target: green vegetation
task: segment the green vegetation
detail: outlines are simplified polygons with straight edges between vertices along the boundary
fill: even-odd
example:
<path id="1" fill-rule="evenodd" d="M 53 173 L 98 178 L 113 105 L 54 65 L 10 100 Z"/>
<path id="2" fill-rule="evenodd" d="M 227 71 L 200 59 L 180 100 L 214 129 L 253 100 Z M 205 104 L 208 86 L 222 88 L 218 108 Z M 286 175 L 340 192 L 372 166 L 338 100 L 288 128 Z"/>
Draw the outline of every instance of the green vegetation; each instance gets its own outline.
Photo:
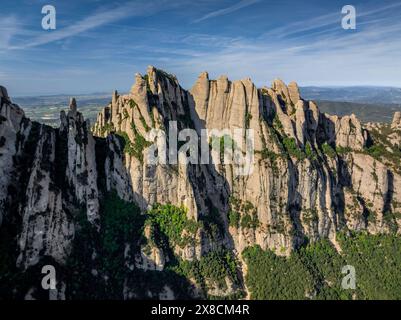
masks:
<path id="1" fill-rule="evenodd" d="M 219 298 L 211 295 L 215 289 L 227 290 L 228 277 L 237 289 L 225 298 L 243 298 L 239 276 L 239 263 L 231 251 L 220 246 L 192 261 L 184 261 L 173 253 L 176 246 L 191 245 L 195 235 L 204 222 L 196 222 L 186 217 L 186 209 L 169 205 L 156 205 L 146 213 L 142 213 L 136 205 L 120 199 L 116 193 L 106 193 L 101 202 L 99 227 L 101 232 L 87 220 L 85 210 L 71 213 L 76 223 L 76 228 L 72 251 L 65 267 L 57 265 L 58 275 L 68 283 L 66 294 L 68 299 L 122 299 L 124 282 L 130 287 L 138 298 L 147 298 L 150 290 L 156 299 L 165 285 L 169 286 L 174 292 L 176 298 L 188 298 L 190 290 L 189 278 L 195 280 L 202 290 L 203 296 L 210 299 Z M 337 240 L 342 250 L 340 255 L 328 240 L 321 240 L 315 243 L 306 244 L 295 251 L 288 257 L 279 256 L 269 250 L 265 251 L 257 246 L 247 248 L 242 254 L 248 270 L 245 281 L 253 299 L 401 299 L 401 274 L 398 269 L 401 264 L 401 239 L 394 235 L 369 235 L 365 233 L 348 232 L 337 234 Z M 41 265 L 56 263 L 45 258 L 36 266 L 20 274 L 15 268 L 16 252 L 14 230 L 1 227 L 0 232 L 0 293 L 5 297 L 11 296 L 10 291 L 15 288 L 24 293 L 32 286 L 32 278 L 39 274 Z M 144 236 L 145 226 L 152 226 L 150 245 L 157 245 L 167 258 L 164 271 L 141 270 L 137 268 L 129 269 L 126 263 L 133 263 L 135 256 L 148 240 Z M 232 224 L 240 225 L 244 216 L 251 216 L 256 210 L 253 204 L 234 198 L 230 198 Z M 356 290 L 344 289 L 340 285 L 344 275 L 341 269 L 347 265 L 354 266 L 356 271 Z M 395 214 L 386 213 L 384 219 L 389 223 L 394 222 Z"/>
<path id="2" fill-rule="evenodd" d="M 188 243 L 195 244 L 195 236 L 200 224 L 193 220 L 187 219 L 187 210 L 183 207 L 180 208 L 169 204 L 164 205 L 155 205 L 148 213 L 147 223 L 151 224 L 153 228 L 156 228 L 166 236 L 169 242 L 170 247 L 177 245 L 184 248 Z"/>
<path id="3" fill-rule="evenodd" d="M 147 242 L 143 234 L 145 225 L 153 223 L 174 239 L 177 235 L 173 228 L 182 229 L 187 222 L 183 215 L 184 209 L 171 206 L 159 206 L 148 214 L 142 214 L 135 204 L 121 200 L 115 192 L 106 194 L 101 204 L 101 210 L 100 233 L 87 220 L 84 209 L 76 218 L 78 226 L 74 241 L 72 253 L 67 261 L 66 276 L 71 284 L 68 288 L 67 297 L 78 299 L 122 299 L 124 280 L 129 279 L 132 283 L 131 288 L 138 298 L 150 298 L 147 295 L 150 290 L 156 297 L 158 293 L 162 292 L 165 285 L 171 288 L 177 298 L 188 298 L 190 285 L 187 279 L 177 272 L 177 259 L 170 259 L 165 270 L 161 271 L 143 270 L 136 268 L 132 270 L 127 267 L 126 263 L 133 263 L 134 255 L 138 255 L 141 246 Z M 167 240 L 162 248 L 166 255 L 172 253 Z M 163 240 L 163 231 L 159 236 L 153 232 L 154 241 Z M 129 257 L 125 255 L 129 244 Z M 154 217 L 156 213 L 160 213 L 161 217 Z M 171 222 L 173 226 L 168 226 Z"/>
<path id="4" fill-rule="evenodd" d="M 350 299 L 354 297 L 358 299 L 401 299 L 401 293 L 401 275 L 399 268 L 401 261 L 401 239 L 394 235 L 370 235 L 363 233 L 352 233 L 348 235 L 341 233 L 336 236 L 342 250 L 341 255 L 337 252 L 328 240 L 321 240 L 315 243 L 307 245 L 293 252 L 288 258 L 278 256 L 269 250 L 265 251 L 257 246 L 247 248 L 242 254 L 248 266 L 246 282 L 253 299 Z M 344 289 L 340 285 L 345 274 L 340 273 L 345 265 L 354 266 L 356 271 L 356 290 Z"/>
<path id="5" fill-rule="evenodd" d="M 255 229 L 259 226 L 259 220 L 257 215 L 257 211 L 256 209 L 251 202 L 247 201 L 246 201 L 243 206 L 243 210 L 245 214 L 242 216 L 241 221 L 241 226 L 242 228 Z"/>
<path id="6" fill-rule="evenodd" d="M 304 152 L 300 149 L 296 142 L 295 138 L 284 137 L 283 142 L 283 144 L 288 153 L 291 157 L 294 157 L 299 160 L 304 160 L 306 156 Z"/>
<path id="7" fill-rule="evenodd" d="M 326 142 L 324 143 L 323 143 L 321 147 L 322 147 L 322 150 L 325 155 L 331 158 L 335 158 L 337 155 L 335 150 Z"/>
<path id="8" fill-rule="evenodd" d="M 225 277 L 228 276 L 236 283 L 238 283 L 237 270 L 237 262 L 233 256 L 229 251 L 218 251 L 216 252 L 211 252 L 206 255 L 199 260 L 198 268 L 200 273 L 204 279 L 208 279 L 218 284 L 220 288 L 226 288 Z"/>
<path id="9" fill-rule="evenodd" d="M 391 143 L 388 138 L 390 134 L 394 133 L 394 130 L 391 129 L 390 125 L 385 125 L 378 130 L 374 129 L 370 131 L 370 136 L 372 140 L 372 145 L 365 149 L 365 152 L 377 160 L 382 162 L 392 167 L 396 172 L 400 174 L 401 172 L 400 157 L 401 159 L 401 148 Z"/>
<path id="10" fill-rule="evenodd" d="M 401 213 L 399 212 L 388 212 L 388 211 L 384 213 L 383 216 L 385 222 L 389 227 L 392 233 L 397 233 L 398 229 L 397 219 L 400 219 L 401 217 Z"/>
<path id="11" fill-rule="evenodd" d="M 250 122 L 252 118 L 251 112 L 250 114 L 248 111 L 245 114 L 245 127 L 246 129 L 250 127 Z"/>
<path id="12" fill-rule="evenodd" d="M 129 118 L 129 114 L 127 109 L 125 107 L 123 110 L 123 119 L 121 120 L 125 120 Z"/>
<path id="13" fill-rule="evenodd" d="M 313 278 L 308 272 L 307 268 L 302 264 L 298 256 L 293 256 L 288 260 L 284 257 L 280 257 L 270 251 L 264 251 L 258 246 L 246 248 L 242 254 L 248 267 L 246 279 L 246 283 L 251 292 L 251 299 L 303 299 L 306 291 L 312 292 L 313 288 Z"/>
<path id="14" fill-rule="evenodd" d="M 275 129 L 281 133 L 283 133 L 284 128 L 283 127 L 283 126 L 277 114 L 275 114 L 273 121 L 273 126 Z"/>
<path id="15" fill-rule="evenodd" d="M 278 159 L 280 155 L 279 155 L 272 151 L 266 148 L 265 148 L 261 151 L 262 159 L 269 159 L 271 163 L 273 163 Z"/>
<path id="16" fill-rule="evenodd" d="M 101 127 L 100 131 L 102 136 L 103 135 L 107 135 L 111 133 L 112 131 L 113 133 L 115 129 L 113 124 L 111 123 L 107 123 L 102 127 Z"/>
<path id="17" fill-rule="evenodd" d="M 305 146 L 305 153 L 307 157 L 311 160 L 316 160 L 317 158 L 317 156 L 312 146 L 308 140 Z"/>
<path id="18" fill-rule="evenodd" d="M 240 224 L 242 228 L 252 229 L 256 229 L 259 225 L 259 221 L 257 215 L 254 215 L 246 214 L 241 218 L 241 222 Z"/>
<path id="19" fill-rule="evenodd" d="M 312 209 L 303 209 L 302 212 L 303 214 L 302 219 L 305 223 L 309 224 L 314 222 L 318 222 L 318 213 L 316 209 L 314 208 Z"/>
<path id="20" fill-rule="evenodd" d="M 348 153 L 352 152 L 352 149 L 348 147 L 337 146 L 336 149 L 337 154 L 340 155 L 344 155 Z"/>
<path id="21" fill-rule="evenodd" d="M 88 222 L 84 209 L 76 216 L 77 228 L 73 244 L 72 252 L 67 261 L 67 276 L 72 279 L 68 294 L 72 296 L 76 299 L 94 299 L 98 298 L 121 299 L 124 278 L 128 274 L 128 270 L 123 267 L 125 261 L 124 252 L 126 244 L 138 245 L 142 236 L 144 218 L 139 209 L 135 204 L 126 202 L 120 199 L 117 194 L 113 193 L 107 193 L 101 204 L 101 213 L 100 228 L 101 232 L 97 231 L 95 226 Z M 92 268 L 109 280 L 106 283 L 96 278 L 92 273 Z"/>
<path id="22" fill-rule="evenodd" d="M 154 106 L 150 108 L 150 113 L 149 113 L 151 121 L 151 125 L 154 129 L 156 126 L 156 121 L 154 115 L 153 109 L 156 109 L 157 111 L 157 107 L 155 106 Z"/>
<path id="23" fill-rule="evenodd" d="M 208 214 L 204 214 L 199 217 L 199 219 L 202 225 L 202 227 L 211 241 L 217 241 L 223 237 L 225 233 L 225 230 L 223 222 L 219 211 L 214 206 L 209 200 L 208 205 L 208 207 L 211 208 L 209 213 Z"/>
<path id="24" fill-rule="evenodd" d="M 262 160 L 269 159 L 273 173 L 277 175 L 279 171 L 276 160 L 280 157 L 280 155 L 266 148 L 264 148 L 261 152 Z"/>
<path id="25" fill-rule="evenodd" d="M 248 201 L 244 202 L 234 197 L 230 197 L 230 209 L 228 215 L 229 225 L 237 228 L 239 227 L 249 229 L 255 229 L 259 226 L 259 222 L 256 209 L 252 203 Z"/>
<path id="26" fill-rule="evenodd" d="M 149 127 L 141 113 L 140 114 L 140 120 L 146 132 L 149 132 L 151 128 Z"/>
<path id="27" fill-rule="evenodd" d="M 107 194 L 102 207 L 102 219 L 101 223 L 103 227 L 102 236 L 103 237 L 102 241 L 103 247 L 110 256 L 114 255 L 117 251 L 121 251 L 122 247 L 125 243 L 130 242 L 134 239 L 139 239 L 142 233 L 142 228 L 144 220 L 139 209 L 135 204 L 126 202 L 118 197 L 116 193 Z"/>
<path id="28" fill-rule="evenodd" d="M 165 271 L 145 271 L 138 269 L 131 270 L 126 267 L 126 262 L 130 260 L 125 255 L 127 244 L 129 244 L 131 257 L 135 254 L 139 254 L 140 247 L 147 242 L 143 234 L 145 226 L 149 224 L 156 229 L 152 233 L 152 240 L 162 248 L 166 255 L 170 255 L 173 242 L 182 243 L 180 230 L 187 230 L 194 233 L 196 225 L 185 218 L 185 208 L 178 208 L 171 205 L 156 206 L 146 214 L 142 214 L 135 204 L 121 200 L 115 192 L 106 194 L 101 204 L 101 215 L 100 228 L 101 232 L 97 232 L 96 228 L 88 222 L 84 210 L 76 218 L 79 226 L 75 236 L 73 250 L 67 264 L 68 276 L 71 280 L 71 286 L 67 294 L 77 299 L 122 299 L 124 280 L 128 278 L 135 284 L 133 288 L 138 296 L 145 298 L 149 289 L 156 294 L 162 291 L 165 285 L 171 287 L 178 298 L 188 298 L 189 285 L 188 280 L 178 273 L 173 266 L 177 266 L 177 261 L 173 255 Z M 92 274 L 95 269 L 97 274 Z"/>
<path id="29" fill-rule="evenodd" d="M 199 260 L 187 261 L 180 260 L 178 265 L 171 267 L 174 271 L 188 279 L 190 278 L 195 280 L 206 293 L 210 289 L 216 288 L 222 290 L 226 290 L 227 288 L 226 278 L 229 278 L 234 284 L 238 286 L 240 285 L 238 265 L 238 261 L 231 252 L 225 249 L 219 249 L 216 251 L 208 252 L 202 256 Z M 235 297 L 231 297 L 234 299 L 243 297 L 243 293 L 240 289 Z M 213 299 L 213 296 L 207 295 L 208 298 Z"/>
<path id="30" fill-rule="evenodd" d="M 129 101 L 129 105 L 131 109 L 133 109 L 137 107 L 138 107 L 138 105 L 135 100 L 131 99 Z"/>
<path id="31" fill-rule="evenodd" d="M 129 102 L 130 108 L 132 109 L 136 108 L 139 114 L 139 118 L 142 124 L 142 125 L 146 132 L 150 131 L 151 128 L 149 126 L 146 122 L 137 103 L 132 99 Z M 151 113 L 153 117 L 153 113 L 151 111 Z M 124 111 L 126 111 L 125 109 Z M 127 114 L 128 116 L 128 113 Z"/>
<path id="32" fill-rule="evenodd" d="M 220 159 L 220 163 L 224 163 L 224 156 L 225 152 L 229 155 L 230 151 L 231 152 L 233 153 L 236 147 L 235 141 L 234 141 L 230 135 L 226 134 L 224 136 L 220 137 L 214 136 L 210 137 L 209 144 L 213 150 L 218 151 L 219 151 Z"/>
<path id="33" fill-rule="evenodd" d="M 239 285 L 237 261 L 231 252 L 221 247 L 215 251 L 202 255 L 201 259 L 196 259 L 192 261 L 185 261 L 175 256 L 172 249 L 177 245 L 182 248 L 188 245 L 193 245 L 197 244 L 195 239 L 198 229 L 203 226 L 204 232 L 210 232 L 211 226 L 218 228 L 214 218 L 204 219 L 200 222 L 196 222 L 187 218 L 187 211 L 184 207 L 179 208 L 169 204 L 167 205 L 157 205 L 147 212 L 145 224 L 149 224 L 152 229 L 152 242 L 160 248 L 162 248 L 164 253 L 169 257 L 166 267 L 166 271 L 182 276 L 188 279 L 192 278 L 198 283 L 205 292 L 209 289 L 216 287 L 223 290 L 228 289 L 224 278 L 228 277 L 235 283 Z M 213 216 L 215 213 L 211 212 L 209 216 Z"/>
<path id="34" fill-rule="evenodd" d="M 134 138 L 134 142 L 130 140 L 127 133 L 125 132 L 120 131 L 116 134 L 119 136 L 123 139 L 124 145 L 124 152 L 139 159 L 142 163 L 143 161 L 143 150 L 148 147 L 152 144 L 146 140 L 136 129 L 134 125 L 132 123 L 132 128 L 135 134 Z"/>
<path id="35" fill-rule="evenodd" d="M 386 148 L 383 146 L 385 145 L 377 144 L 375 145 L 373 145 L 368 148 L 367 149 L 367 153 L 374 158 L 380 160 L 380 159 L 386 152 Z"/>
<path id="36" fill-rule="evenodd" d="M 241 218 L 240 213 L 234 210 L 230 210 L 229 213 L 228 217 L 229 219 L 229 224 L 230 226 L 238 228 L 239 227 L 239 223 Z"/>
<path id="37" fill-rule="evenodd" d="M 198 283 L 205 293 L 209 290 L 216 287 L 223 290 L 227 289 L 225 278 L 228 277 L 235 283 L 239 285 L 237 262 L 232 253 L 221 247 L 215 251 L 202 255 L 201 259 L 196 259 L 192 261 L 185 261 L 174 255 L 173 250 L 177 245 L 182 248 L 188 245 L 196 245 L 196 236 L 198 229 L 202 227 L 205 232 L 210 232 L 211 226 L 218 228 L 213 218 L 208 219 L 198 222 L 187 218 L 187 211 L 184 207 L 179 208 L 169 204 L 167 205 L 157 205 L 147 212 L 145 224 L 150 225 L 152 232 L 151 236 L 153 244 L 162 249 L 168 259 L 165 272 L 171 272 L 176 275 L 182 276 L 186 279 L 193 279 Z M 208 215 L 213 216 L 213 212 Z"/>

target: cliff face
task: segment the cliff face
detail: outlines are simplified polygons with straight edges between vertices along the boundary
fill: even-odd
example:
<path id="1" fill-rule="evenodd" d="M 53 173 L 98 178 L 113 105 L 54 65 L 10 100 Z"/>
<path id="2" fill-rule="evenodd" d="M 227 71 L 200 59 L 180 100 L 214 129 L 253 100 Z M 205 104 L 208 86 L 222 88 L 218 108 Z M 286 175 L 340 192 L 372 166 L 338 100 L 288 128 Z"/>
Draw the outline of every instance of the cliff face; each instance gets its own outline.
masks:
<path id="1" fill-rule="evenodd" d="M 98 218 L 99 208 L 97 182 L 97 173 L 95 161 L 95 143 L 88 125 L 83 119 L 82 115 L 76 111 L 75 101 L 72 101 L 68 115 L 61 113 L 61 126 L 59 130 L 31 121 L 24 117 L 23 111 L 16 105 L 9 102 L 3 103 L 1 110 L 2 121 L 1 126 L 2 145 L 1 150 L 2 171 L 1 192 L 2 203 L 0 215 L 6 224 L 18 221 L 18 249 L 19 253 L 17 265 L 24 269 L 34 265 L 44 256 L 50 256 L 62 264 L 70 252 L 69 248 L 74 235 L 74 212 L 82 206 L 86 208 L 88 221 L 96 225 Z"/>
<path id="2" fill-rule="evenodd" d="M 400 115 L 396 114 L 391 126 L 375 124 L 362 125 L 354 115 L 341 118 L 321 113 L 315 103 L 301 99 L 296 82 L 286 85 L 280 80 L 275 80 L 270 87 L 258 88 L 248 79 L 230 82 L 225 76 L 210 81 L 207 73 L 202 73 L 190 91 L 181 88 L 176 77 L 150 66 L 145 76 L 137 75 L 129 95 L 113 93 L 111 103 L 102 110 L 92 128 L 77 109 L 76 101 L 72 99 L 68 113 L 61 112 L 61 127 L 56 129 L 28 120 L 18 106 L 11 103 L 6 91 L 2 89 L 0 128 L 0 221 L 15 246 L 9 255 L 12 272 L 30 271 L 48 258 L 62 268 L 67 265 L 82 231 L 82 215 L 95 238 L 107 232 L 104 199 L 112 193 L 127 203 L 135 203 L 143 214 L 157 204 L 168 204 L 185 209 L 185 223 L 192 222 L 193 227 L 183 228 L 179 237 L 193 239 L 184 243 L 174 242 L 172 232 L 166 231 L 169 247 L 154 239 L 154 224 L 163 231 L 163 224 L 156 218 L 143 226 L 143 241 L 126 239 L 120 268 L 125 270 L 121 298 L 138 298 L 134 270 L 151 270 L 162 273 L 173 259 L 201 263 L 216 252 L 228 252 L 241 263 L 241 252 L 249 246 L 257 244 L 280 255 L 287 255 L 304 242 L 327 238 L 337 247 L 336 232 L 350 230 L 377 233 L 400 233 L 401 220 Z M 153 128 L 168 131 L 170 121 L 176 121 L 178 131 L 186 128 L 216 130 L 245 128 L 254 130 L 254 170 L 248 175 L 235 175 L 236 165 L 213 161 L 209 164 L 175 163 L 151 164 L 148 151 L 153 143 L 146 139 Z M 245 267 L 227 275 L 222 284 L 204 274 L 202 282 L 194 276 L 189 277 L 189 296 L 230 296 L 245 289 L 243 281 Z M 103 250 L 85 238 L 92 258 L 88 263 L 93 277 L 113 277 L 95 264 Z M 58 298 L 75 298 L 70 279 L 66 274 L 58 288 Z M 150 296 L 161 298 L 181 297 L 175 287 L 167 285 L 157 292 L 148 289 Z M 17 293 L 23 296 L 37 287 L 33 284 Z"/>
<path id="3" fill-rule="evenodd" d="M 320 113 L 314 102 L 301 99 L 297 85 L 293 82 L 287 87 L 281 80 L 275 80 L 270 88 L 257 89 L 249 79 L 231 82 L 225 77 L 210 81 L 207 73 L 202 73 L 191 91 L 184 91 L 173 76 L 168 76 L 153 68 L 149 68 L 146 77 L 138 75 L 129 95 L 113 97 L 113 102 L 100 113 L 94 131 L 96 135 L 106 136 L 105 128 L 117 133 L 125 131 L 132 142 L 135 138 L 134 126 L 141 136 L 146 136 L 146 127 L 162 128 L 169 120 L 178 120 L 179 126 L 184 127 L 188 124 L 182 119 L 187 113 L 191 115 L 191 125 L 198 130 L 249 128 L 255 131 L 255 168 L 252 174 L 241 177 L 234 177 L 232 165 L 209 165 L 189 166 L 189 170 L 204 171 L 203 180 L 192 176 L 187 181 L 183 171 L 175 172 L 166 178 L 166 173 L 155 173 L 162 168 L 156 167 L 153 171 L 152 186 L 143 181 L 150 176 L 146 173 L 146 158 L 143 165 L 134 155 L 125 164 L 133 182 L 133 191 L 148 204 L 167 201 L 178 205 L 183 204 L 189 208 L 189 218 L 195 218 L 207 212 L 203 199 L 209 198 L 227 224 L 230 213 L 238 214 L 240 219 L 251 214 L 258 221 L 257 226 L 250 228 L 243 224 L 229 226 L 230 234 L 239 253 L 248 245 L 256 243 L 265 248 L 278 249 L 278 252 L 287 253 L 307 237 L 311 240 L 326 236 L 335 242 L 335 233 L 346 225 L 353 230 L 368 230 L 372 232 L 389 232 L 383 216 L 401 209 L 388 199 L 400 199 L 399 175 L 364 151 L 369 147 L 369 133 L 354 115 L 341 118 Z M 219 197 L 213 199 L 216 191 L 215 179 L 219 179 Z M 206 186 L 205 190 L 199 190 L 200 181 Z M 185 188 L 181 188 L 180 181 L 185 182 Z M 131 168 L 145 167 L 144 171 Z M 150 190 L 160 190 L 152 194 Z"/>

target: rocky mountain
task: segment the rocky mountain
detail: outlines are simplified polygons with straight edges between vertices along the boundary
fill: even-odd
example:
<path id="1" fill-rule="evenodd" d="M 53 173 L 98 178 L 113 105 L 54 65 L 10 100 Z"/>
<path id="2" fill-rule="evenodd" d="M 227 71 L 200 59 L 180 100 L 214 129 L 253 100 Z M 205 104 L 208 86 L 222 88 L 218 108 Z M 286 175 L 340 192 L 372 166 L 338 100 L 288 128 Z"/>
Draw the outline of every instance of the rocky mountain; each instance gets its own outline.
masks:
<path id="1" fill-rule="evenodd" d="M 296 82 L 287 84 L 275 79 L 270 87 L 257 88 L 250 79 L 230 81 L 225 75 L 214 81 L 203 72 L 190 91 L 183 89 L 175 76 L 150 66 L 145 76 L 136 73 L 134 85 L 126 96 L 113 92 L 111 103 L 101 110 L 93 127 L 79 112 L 75 99 L 71 99 L 69 111 L 60 113 L 61 125 L 55 128 L 29 120 L 18 106 L 12 103 L 4 87 L 1 91 L 0 146 L 0 250 L 2 258 L 0 296 L 8 298 L 47 298 L 49 293 L 41 287 L 41 266 L 51 264 L 57 269 L 57 288 L 49 291 L 51 299 L 213 298 L 235 298 L 258 297 L 249 280 L 248 270 L 251 266 L 243 253 L 251 247 L 273 252 L 276 257 L 289 257 L 305 245 L 326 241 L 340 254 L 344 249 L 337 236 L 359 234 L 399 236 L 401 223 L 401 116 L 397 112 L 391 125 L 372 123 L 362 125 L 355 115 L 340 117 L 322 113 L 314 102 L 302 99 Z M 172 120 L 180 131 L 188 127 L 201 134 L 202 130 L 252 129 L 254 133 L 253 171 L 238 176 L 238 164 L 214 161 L 203 164 L 180 161 L 154 164 L 151 160 L 149 133 L 154 129 L 167 132 Z M 301 293 L 303 298 L 319 297 L 325 280 L 314 279 L 313 289 Z M 207 146 L 212 151 L 215 139 L 220 145 L 226 137 L 211 137 Z M 179 161 L 194 150 L 187 150 L 175 156 Z M 239 145 L 231 144 L 233 150 L 247 143 L 245 135 Z M 168 155 L 174 142 L 169 138 Z M 179 148 L 186 142 L 178 141 Z"/>

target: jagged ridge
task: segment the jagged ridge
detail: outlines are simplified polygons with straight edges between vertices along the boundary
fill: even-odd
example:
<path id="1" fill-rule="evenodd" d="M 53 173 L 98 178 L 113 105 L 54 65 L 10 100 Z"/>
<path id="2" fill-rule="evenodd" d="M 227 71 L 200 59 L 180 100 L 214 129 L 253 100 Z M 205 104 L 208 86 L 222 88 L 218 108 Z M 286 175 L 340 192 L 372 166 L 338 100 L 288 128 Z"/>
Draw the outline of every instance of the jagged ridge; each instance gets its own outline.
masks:
<path id="1" fill-rule="evenodd" d="M 61 127 L 57 129 L 29 121 L 18 106 L 12 104 L 6 90 L 2 87 L 1 124 L 1 152 L 0 215 L 7 225 L 18 225 L 18 267 L 24 270 L 34 266 L 46 255 L 63 265 L 70 254 L 80 211 L 86 212 L 86 219 L 98 232 L 102 232 L 99 200 L 114 190 L 122 200 L 136 203 L 143 211 L 157 203 L 168 203 L 186 208 L 187 219 L 204 223 L 194 236 L 196 240 L 183 247 L 177 246 L 171 248 L 176 256 L 185 261 L 199 260 L 209 252 L 222 248 L 238 253 L 255 244 L 274 250 L 277 254 L 286 255 L 306 241 L 328 238 L 337 248 L 336 235 L 339 230 L 366 230 L 371 233 L 399 233 L 401 204 L 401 184 L 399 163 L 393 160 L 400 150 L 400 115 L 396 114 L 390 128 L 376 124 L 362 125 L 354 115 L 341 118 L 320 113 L 315 103 L 301 99 L 296 83 L 285 84 L 280 80 L 275 80 L 270 88 L 256 88 L 250 79 L 230 82 L 224 75 L 217 80 L 210 80 L 207 73 L 202 73 L 191 91 L 183 90 L 176 77 L 150 66 L 145 76 L 138 75 L 129 95 L 113 94 L 111 103 L 101 111 L 92 129 L 77 110 L 76 101 L 72 100 L 67 114 L 61 113 Z M 234 177 L 232 165 L 148 165 L 146 149 L 149 145 L 145 138 L 150 128 L 166 128 L 171 120 L 177 121 L 179 129 L 189 127 L 197 129 L 252 128 L 255 132 L 255 170 L 250 176 Z M 164 269 L 165 252 L 156 246 L 152 248 L 152 256 L 141 255 L 140 261 L 146 259 L 157 270 Z M 236 286 L 228 280 L 227 291 L 209 287 L 209 294 L 220 295 L 231 294 Z M 378 155 L 375 151 L 376 146 L 385 146 L 387 153 Z M 18 196 L 12 190 L 24 190 Z M 382 138 L 384 130 L 390 139 Z"/>

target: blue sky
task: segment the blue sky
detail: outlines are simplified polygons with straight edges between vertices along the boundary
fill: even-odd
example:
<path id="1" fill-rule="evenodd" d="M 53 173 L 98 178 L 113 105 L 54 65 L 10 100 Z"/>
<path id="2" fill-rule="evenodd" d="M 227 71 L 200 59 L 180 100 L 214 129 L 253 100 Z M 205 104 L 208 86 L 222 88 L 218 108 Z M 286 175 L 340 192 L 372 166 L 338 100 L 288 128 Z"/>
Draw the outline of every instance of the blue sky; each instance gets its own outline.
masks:
<path id="1" fill-rule="evenodd" d="M 11 96 L 39 94 L 74 94 L 98 92 L 110 92 L 114 89 L 125 91 L 129 90 L 136 72 L 144 73 L 149 64 L 177 75 L 183 86 L 190 89 L 200 72 L 207 70 L 212 78 L 226 73 L 230 79 L 251 78 L 258 86 L 269 85 L 274 78 L 280 78 L 287 82 L 294 80 L 300 85 L 332 86 L 337 85 L 373 85 L 401 87 L 401 1 L 307 0 L 303 1 L 281 0 L 200 0 L 196 1 L 170 0 L 127 1 L 73 0 L 66 1 L 2 0 L 0 26 L 0 83 L 8 88 Z M 341 28 L 341 7 L 347 4 L 355 5 L 357 13 L 357 30 L 345 30 Z M 44 31 L 41 27 L 41 8 L 47 4 L 55 5 L 57 13 L 57 29 Z"/>

